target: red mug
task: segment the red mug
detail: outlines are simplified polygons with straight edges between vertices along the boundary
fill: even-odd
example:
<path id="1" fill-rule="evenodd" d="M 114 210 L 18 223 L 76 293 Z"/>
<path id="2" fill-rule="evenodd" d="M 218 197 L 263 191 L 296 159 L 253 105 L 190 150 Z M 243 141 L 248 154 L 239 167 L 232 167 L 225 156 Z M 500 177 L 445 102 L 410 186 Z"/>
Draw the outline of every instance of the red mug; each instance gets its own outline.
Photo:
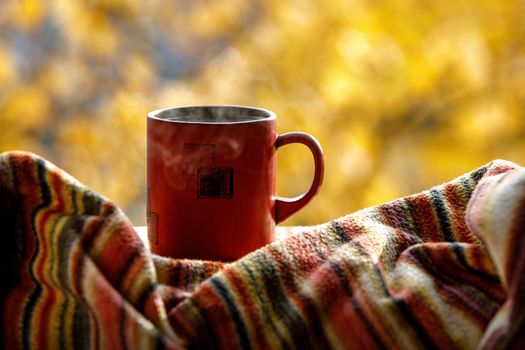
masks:
<path id="1" fill-rule="evenodd" d="M 316 139 L 306 133 L 292 132 L 276 136 L 276 116 L 273 112 L 257 108 L 237 106 L 191 106 L 158 110 L 148 113 L 147 124 L 148 239 L 153 253 L 174 258 L 191 258 L 228 261 L 233 261 L 274 240 L 276 222 L 280 223 L 306 205 L 317 192 L 322 182 L 324 171 L 323 153 L 320 145 Z M 289 143 L 300 143 L 306 145 L 313 154 L 315 169 L 313 183 L 307 192 L 293 199 L 275 197 L 276 160 L 275 153 L 278 148 Z"/>

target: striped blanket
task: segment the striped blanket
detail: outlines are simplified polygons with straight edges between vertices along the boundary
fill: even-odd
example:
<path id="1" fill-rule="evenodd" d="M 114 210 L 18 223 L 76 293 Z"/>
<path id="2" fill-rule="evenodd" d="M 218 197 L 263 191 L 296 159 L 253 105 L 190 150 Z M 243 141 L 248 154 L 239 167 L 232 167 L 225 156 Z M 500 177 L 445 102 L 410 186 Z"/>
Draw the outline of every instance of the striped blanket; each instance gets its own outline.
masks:
<path id="1" fill-rule="evenodd" d="M 525 343 L 525 169 L 506 161 L 495 161 L 449 182 L 426 191 L 363 210 L 315 227 L 294 228 L 292 233 L 232 263 L 189 260 L 175 260 L 150 255 L 122 210 L 111 202 L 89 189 L 55 166 L 33 154 L 18 152 L 0 154 L 0 310 L 1 320 L 0 347 L 7 349 L 30 348 L 54 349 L 217 348 L 229 349 L 392 348 L 408 349 L 417 348 L 515 348 Z"/>

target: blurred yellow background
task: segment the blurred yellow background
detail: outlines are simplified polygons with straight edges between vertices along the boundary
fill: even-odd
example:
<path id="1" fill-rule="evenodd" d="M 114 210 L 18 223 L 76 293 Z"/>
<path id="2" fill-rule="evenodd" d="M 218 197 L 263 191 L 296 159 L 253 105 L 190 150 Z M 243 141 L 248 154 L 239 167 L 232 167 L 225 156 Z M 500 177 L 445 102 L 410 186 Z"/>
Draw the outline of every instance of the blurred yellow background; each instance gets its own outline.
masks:
<path id="1" fill-rule="evenodd" d="M 325 151 L 326 169 L 324 186 L 312 203 L 284 224 L 317 224 L 362 208 L 422 190 L 448 180 L 499 157 L 525 165 L 525 1 L 475 0 L 422 1 L 418 0 L 351 1 L 265 0 L 178 0 L 174 1 L 104 0 L 3 0 L 0 4 L 0 152 L 19 148 L 40 154 L 122 207 L 135 225 L 145 225 L 145 123 L 148 110 L 177 105 L 208 104 L 254 105 L 277 112 L 279 134 L 297 129 L 317 136 Z M 278 194 L 293 196 L 305 191 L 312 179 L 312 161 L 307 149 L 293 145 L 278 151 Z"/>

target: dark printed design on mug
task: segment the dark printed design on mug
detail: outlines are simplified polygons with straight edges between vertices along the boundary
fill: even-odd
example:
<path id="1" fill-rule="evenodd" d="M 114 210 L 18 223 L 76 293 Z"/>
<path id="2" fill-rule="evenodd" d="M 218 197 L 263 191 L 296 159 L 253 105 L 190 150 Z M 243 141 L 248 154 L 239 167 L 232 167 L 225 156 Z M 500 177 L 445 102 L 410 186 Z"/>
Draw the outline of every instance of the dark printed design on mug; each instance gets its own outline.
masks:
<path id="1" fill-rule="evenodd" d="M 215 163 L 215 144 L 184 143 L 183 147 L 183 153 L 182 157 L 183 161 L 182 173 L 186 176 L 192 176 L 196 175 L 196 165 L 203 166 L 213 166 Z"/>
<path id="2" fill-rule="evenodd" d="M 198 167 L 197 186 L 197 195 L 198 199 L 233 199 L 233 167 Z"/>
<path id="3" fill-rule="evenodd" d="M 153 244 L 158 244 L 158 214 L 150 211 L 148 214 L 147 220 L 148 236 L 149 241 L 155 243 Z"/>

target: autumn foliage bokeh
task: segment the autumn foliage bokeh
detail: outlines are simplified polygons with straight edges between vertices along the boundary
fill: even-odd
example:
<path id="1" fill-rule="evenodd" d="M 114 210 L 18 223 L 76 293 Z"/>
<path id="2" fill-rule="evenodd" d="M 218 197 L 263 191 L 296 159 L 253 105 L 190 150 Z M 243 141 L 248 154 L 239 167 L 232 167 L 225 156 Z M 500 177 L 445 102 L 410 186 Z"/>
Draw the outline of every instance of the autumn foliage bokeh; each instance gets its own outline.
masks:
<path id="1" fill-rule="evenodd" d="M 279 133 L 295 130 L 309 132 L 319 139 L 326 154 L 325 184 L 314 202 L 284 224 L 314 224 L 435 185 L 500 157 L 525 165 L 525 0 L 449 0 L 441 1 L 393 0 L 378 1 L 242 0 L 147 1 L 129 0 L 5 0 L 0 3 L 0 151 L 22 149 L 38 153 L 121 206 L 136 225 L 145 225 L 145 123 L 148 110 L 177 105 L 216 104 L 254 105 L 277 112 Z M 312 178 L 312 157 L 299 145 L 278 151 L 278 194 L 293 196 L 305 191 Z"/>

